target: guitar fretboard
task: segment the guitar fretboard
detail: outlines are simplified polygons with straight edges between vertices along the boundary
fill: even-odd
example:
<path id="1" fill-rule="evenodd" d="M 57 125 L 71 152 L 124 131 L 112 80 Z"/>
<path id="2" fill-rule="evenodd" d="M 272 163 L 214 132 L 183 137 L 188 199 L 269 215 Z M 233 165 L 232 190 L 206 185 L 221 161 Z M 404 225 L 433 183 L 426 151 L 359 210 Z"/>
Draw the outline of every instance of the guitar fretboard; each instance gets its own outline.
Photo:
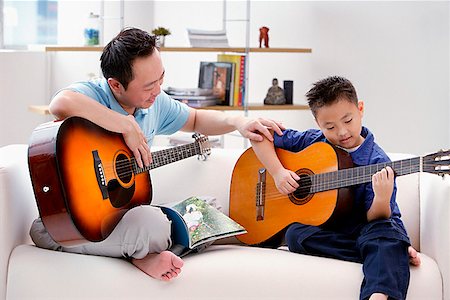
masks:
<path id="1" fill-rule="evenodd" d="M 198 142 L 188 144 L 158 151 L 152 153 L 152 163 L 148 166 L 142 168 L 138 167 L 138 165 L 133 157 L 133 170 L 136 174 L 151 170 L 177 161 L 197 155 L 202 154 L 202 149 Z"/>
<path id="2" fill-rule="evenodd" d="M 389 166 L 394 170 L 396 176 L 407 175 L 421 171 L 420 167 L 422 163 L 421 157 L 416 157 L 393 162 L 389 162 L 338 170 L 338 171 L 312 175 L 310 178 L 311 180 L 311 188 L 310 192 L 313 193 L 319 192 L 351 186 L 359 184 L 371 182 L 372 178 L 372 175 L 386 167 Z"/>

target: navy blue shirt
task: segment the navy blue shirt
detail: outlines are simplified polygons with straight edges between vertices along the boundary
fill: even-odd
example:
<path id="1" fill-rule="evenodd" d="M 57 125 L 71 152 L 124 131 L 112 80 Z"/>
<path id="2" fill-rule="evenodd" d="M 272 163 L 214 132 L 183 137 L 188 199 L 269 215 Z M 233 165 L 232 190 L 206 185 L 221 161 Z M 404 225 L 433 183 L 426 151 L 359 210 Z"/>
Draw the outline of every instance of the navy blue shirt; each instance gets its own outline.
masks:
<path id="1" fill-rule="evenodd" d="M 298 152 L 316 142 L 326 142 L 331 144 L 325 137 L 322 131 L 315 129 L 310 129 L 302 132 L 290 129 L 286 129 L 281 137 L 274 133 L 274 145 L 279 148 L 294 152 Z M 362 127 L 361 135 L 365 140 L 358 149 L 350 153 L 352 159 L 355 167 L 387 162 L 391 162 L 386 153 L 374 142 L 374 136 L 367 128 Z M 365 215 L 373 203 L 374 195 L 371 182 L 354 186 L 353 190 L 354 194 L 355 207 L 360 207 L 364 208 L 359 213 Z M 401 214 L 398 206 L 396 202 L 396 194 L 397 188 L 394 180 L 394 188 L 390 202 L 391 210 L 391 218 L 406 232 L 405 228 L 401 219 Z M 341 230 L 345 232 L 351 232 L 365 224 L 360 220 L 364 220 L 367 224 L 367 217 L 364 215 L 354 215 L 349 217 L 348 221 Z"/>

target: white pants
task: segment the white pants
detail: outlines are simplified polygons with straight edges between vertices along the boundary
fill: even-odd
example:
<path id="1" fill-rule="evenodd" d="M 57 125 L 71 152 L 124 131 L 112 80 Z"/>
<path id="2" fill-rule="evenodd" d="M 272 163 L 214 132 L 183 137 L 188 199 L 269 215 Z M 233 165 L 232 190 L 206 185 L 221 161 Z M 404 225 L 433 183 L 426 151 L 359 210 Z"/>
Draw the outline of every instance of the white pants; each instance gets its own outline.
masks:
<path id="1" fill-rule="evenodd" d="M 149 253 L 159 253 L 168 249 L 171 245 L 171 241 L 170 237 L 171 231 L 171 223 L 163 212 L 159 208 L 148 205 L 131 208 L 123 217 L 109 236 L 104 240 L 100 242 L 90 242 L 81 246 L 67 247 L 57 244 L 50 236 L 46 230 L 40 218 L 36 219 L 33 223 L 30 230 L 30 235 L 34 243 L 39 247 L 54 250 L 75 253 L 114 257 L 134 258 L 139 259 L 143 258 Z"/>

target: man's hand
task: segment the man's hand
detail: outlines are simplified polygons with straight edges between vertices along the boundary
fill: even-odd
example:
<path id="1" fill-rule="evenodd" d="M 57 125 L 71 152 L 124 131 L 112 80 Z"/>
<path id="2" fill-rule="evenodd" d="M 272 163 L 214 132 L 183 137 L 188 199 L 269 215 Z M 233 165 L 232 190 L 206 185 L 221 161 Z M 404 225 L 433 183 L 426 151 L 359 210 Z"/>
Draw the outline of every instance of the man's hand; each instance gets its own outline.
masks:
<path id="1" fill-rule="evenodd" d="M 138 165 L 142 169 L 144 165 L 149 166 L 152 161 L 151 153 L 145 136 L 139 126 L 135 120 L 134 116 L 130 115 L 126 117 L 129 124 L 123 135 L 125 142 L 130 149 L 132 151 Z"/>
<path id="2" fill-rule="evenodd" d="M 279 135 L 282 135 L 282 130 L 286 128 L 280 123 L 269 119 L 257 118 L 259 119 L 254 119 L 247 122 L 241 126 L 236 129 L 240 132 L 242 136 L 254 141 L 260 142 L 266 137 L 269 141 L 273 141 L 273 136 L 270 130 L 272 130 Z"/>

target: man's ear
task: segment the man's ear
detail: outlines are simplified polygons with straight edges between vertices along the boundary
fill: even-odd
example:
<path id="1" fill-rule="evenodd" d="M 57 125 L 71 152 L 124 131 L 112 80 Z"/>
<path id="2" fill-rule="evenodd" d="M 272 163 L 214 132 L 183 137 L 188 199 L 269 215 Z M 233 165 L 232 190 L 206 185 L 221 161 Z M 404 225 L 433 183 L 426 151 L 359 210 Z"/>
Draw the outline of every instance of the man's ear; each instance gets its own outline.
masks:
<path id="1" fill-rule="evenodd" d="M 122 85 L 117 79 L 113 78 L 108 78 L 108 83 L 111 89 L 114 93 L 115 94 L 119 94 L 119 96 L 122 92 L 124 90 Z"/>

